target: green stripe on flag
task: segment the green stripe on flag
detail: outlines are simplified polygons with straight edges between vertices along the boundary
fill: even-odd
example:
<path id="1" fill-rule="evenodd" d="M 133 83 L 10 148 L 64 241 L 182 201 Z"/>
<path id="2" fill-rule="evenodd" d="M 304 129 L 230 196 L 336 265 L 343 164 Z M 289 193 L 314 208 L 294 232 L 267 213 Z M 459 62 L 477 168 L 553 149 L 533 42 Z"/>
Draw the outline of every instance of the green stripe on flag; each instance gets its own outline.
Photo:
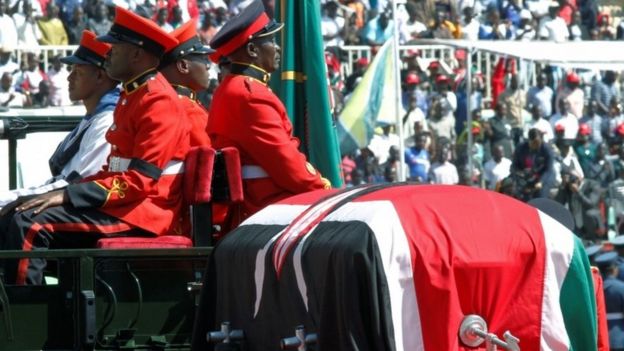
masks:
<path id="1" fill-rule="evenodd" d="M 330 107 L 328 84 L 320 20 L 320 0 L 277 0 L 275 4 L 275 19 L 286 24 L 278 37 L 282 49 L 280 70 L 272 74 L 271 87 L 283 102 L 293 125 L 295 135 L 302 141 L 301 147 L 308 159 L 334 187 L 342 187 L 342 178 L 340 172 L 340 155 L 336 132 Z"/>
<path id="2" fill-rule="evenodd" d="M 574 247 L 573 256 L 567 273 L 564 280 L 561 288 L 560 303 L 564 319 L 566 329 L 571 343 L 570 350 L 575 351 L 593 351 L 597 349 L 597 338 L 596 305 L 591 272 L 590 265 L 585 252 L 581 241 L 578 237 L 574 236 Z M 587 321 L 592 321 L 591 328 L 587 327 Z"/>

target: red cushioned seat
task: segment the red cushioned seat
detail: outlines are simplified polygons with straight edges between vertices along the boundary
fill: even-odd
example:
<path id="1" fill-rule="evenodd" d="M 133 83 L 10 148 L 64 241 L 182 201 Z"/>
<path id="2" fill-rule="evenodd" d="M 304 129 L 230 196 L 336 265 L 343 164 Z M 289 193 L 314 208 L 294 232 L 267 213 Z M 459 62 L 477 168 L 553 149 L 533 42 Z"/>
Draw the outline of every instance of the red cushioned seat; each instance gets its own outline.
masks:
<path id="1" fill-rule="evenodd" d="M 243 201 L 243 195 L 240 160 L 238 150 L 230 147 L 217 151 L 207 146 L 198 146 L 191 149 L 185 158 L 182 193 L 186 204 L 193 206 L 193 227 L 199 228 L 200 233 L 208 233 L 208 237 L 213 235 L 211 231 L 203 229 L 211 226 L 210 220 L 217 218 L 217 223 L 221 223 L 226 213 L 224 206 L 212 210 L 213 202 L 220 203 L 225 205 Z M 194 246 L 190 233 L 184 233 L 185 235 L 175 236 L 143 237 L 120 237 L 100 239 L 97 244 L 97 248 L 112 249 L 168 248 L 190 248 Z M 203 238 L 207 235 L 199 236 L 195 233 L 195 245 L 202 246 L 211 246 L 212 236 L 207 240 L 198 239 L 198 237 Z M 183 223 L 182 231 L 189 231 Z M 206 215 L 210 219 L 206 225 Z M 219 162 L 215 161 L 220 154 Z M 219 169 L 215 173 L 215 166 Z"/>
<path id="2" fill-rule="evenodd" d="M 123 237 L 105 238 L 98 240 L 97 245 L 98 248 L 107 249 L 135 249 L 158 248 L 193 248 L 193 243 L 190 238 L 184 236 L 164 235 L 166 236 L 152 237 Z"/>
<path id="3" fill-rule="evenodd" d="M 194 205 L 209 202 L 211 199 L 211 187 L 213 167 L 216 151 L 210 147 L 204 146 L 198 146 L 191 149 L 185 159 L 185 166 L 183 178 L 183 195 L 187 204 Z M 98 240 L 96 247 L 106 249 L 129 249 L 160 248 L 191 248 L 194 246 L 189 233 L 183 233 L 186 235 L 167 235 L 155 237 L 122 237 L 106 238 Z"/>
<path id="4" fill-rule="evenodd" d="M 226 147 L 220 150 L 220 151 L 223 156 L 226 170 L 229 194 L 229 203 L 238 203 L 242 202 L 244 198 L 243 193 L 242 180 L 242 176 L 239 152 L 235 147 Z"/>

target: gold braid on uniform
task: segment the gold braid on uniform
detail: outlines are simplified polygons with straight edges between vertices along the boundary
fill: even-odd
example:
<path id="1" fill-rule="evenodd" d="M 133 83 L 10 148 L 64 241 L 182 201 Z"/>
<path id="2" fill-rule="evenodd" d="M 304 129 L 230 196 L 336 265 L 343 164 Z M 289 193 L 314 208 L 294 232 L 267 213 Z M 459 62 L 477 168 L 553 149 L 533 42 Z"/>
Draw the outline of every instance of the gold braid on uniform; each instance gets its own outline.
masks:
<path id="1" fill-rule="evenodd" d="M 101 188 L 107 192 L 106 197 L 104 202 L 102 206 L 106 205 L 110 199 L 113 194 L 117 195 L 117 197 L 121 199 L 125 198 L 127 189 L 128 190 L 129 186 L 127 182 L 119 179 L 120 178 L 114 177 L 111 188 L 109 189 L 104 185 L 96 181 L 93 182 Z"/>

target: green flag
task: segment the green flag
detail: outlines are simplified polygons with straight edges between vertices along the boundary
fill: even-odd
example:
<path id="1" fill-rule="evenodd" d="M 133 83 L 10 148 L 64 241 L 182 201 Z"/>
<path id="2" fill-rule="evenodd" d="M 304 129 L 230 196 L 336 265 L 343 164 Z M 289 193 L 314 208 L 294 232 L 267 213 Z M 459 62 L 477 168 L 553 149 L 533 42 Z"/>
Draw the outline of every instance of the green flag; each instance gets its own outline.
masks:
<path id="1" fill-rule="evenodd" d="M 340 172 L 340 154 L 329 99 L 328 83 L 321 30 L 319 0 L 276 0 L 275 5 L 275 19 L 286 24 L 278 37 L 282 52 L 280 70 L 272 74 L 271 87 L 284 103 L 294 129 L 294 133 L 302 142 L 301 149 L 307 156 L 309 160 L 334 187 L 342 187 L 342 178 Z"/>

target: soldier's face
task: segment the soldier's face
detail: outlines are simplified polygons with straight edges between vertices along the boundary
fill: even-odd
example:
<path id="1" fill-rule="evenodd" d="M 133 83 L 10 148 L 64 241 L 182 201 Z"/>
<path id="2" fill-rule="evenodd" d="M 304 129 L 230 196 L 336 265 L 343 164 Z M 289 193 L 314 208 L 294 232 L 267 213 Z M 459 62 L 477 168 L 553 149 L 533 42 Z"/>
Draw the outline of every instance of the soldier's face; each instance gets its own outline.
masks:
<path id="1" fill-rule="evenodd" d="M 210 61 L 207 55 L 190 55 L 186 57 L 188 64 L 188 71 L 191 78 L 192 76 L 193 84 L 192 89 L 197 91 L 206 89 L 209 87 L 210 83 L 209 68 L 210 70 Z"/>
<path id="2" fill-rule="evenodd" d="M 262 40 L 255 41 L 257 45 L 259 52 L 259 61 L 258 63 L 261 68 L 270 73 L 275 71 L 279 69 L 280 62 L 281 58 L 281 48 L 277 44 L 274 36 L 266 38 L 262 38 Z"/>
<path id="3" fill-rule="evenodd" d="M 83 64 L 73 64 L 71 70 L 71 72 L 67 79 L 69 83 L 68 87 L 70 99 L 73 101 L 79 101 L 87 98 L 92 95 L 93 90 L 97 83 L 98 75 L 98 70 L 95 66 Z"/>
<path id="4" fill-rule="evenodd" d="M 104 66 L 106 72 L 110 78 L 124 82 L 128 79 L 133 78 L 128 76 L 129 70 L 129 66 L 131 63 L 130 57 L 131 58 L 133 51 L 137 49 L 134 45 L 127 43 L 117 43 L 112 45 L 112 47 L 107 56 Z"/>

